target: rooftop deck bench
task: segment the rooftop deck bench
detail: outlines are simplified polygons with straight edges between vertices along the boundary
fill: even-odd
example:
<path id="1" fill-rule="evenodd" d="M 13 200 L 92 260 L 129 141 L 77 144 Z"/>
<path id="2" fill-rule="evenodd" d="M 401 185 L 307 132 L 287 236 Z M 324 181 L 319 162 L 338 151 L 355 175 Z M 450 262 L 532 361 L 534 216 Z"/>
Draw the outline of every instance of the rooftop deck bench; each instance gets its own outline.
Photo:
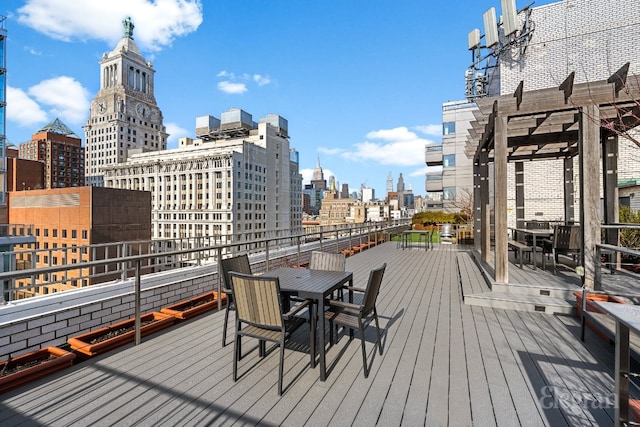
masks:
<path id="1" fill-rule="evenodd" d="M 508 243 L 509 248 L 514 250 L 517 254 L 521 270 L 523 267 L 523 252 L 529 253 L 533 251 L 533 247 L 526 244 L 522 242 L 515 240 L 509 240 Z"/>

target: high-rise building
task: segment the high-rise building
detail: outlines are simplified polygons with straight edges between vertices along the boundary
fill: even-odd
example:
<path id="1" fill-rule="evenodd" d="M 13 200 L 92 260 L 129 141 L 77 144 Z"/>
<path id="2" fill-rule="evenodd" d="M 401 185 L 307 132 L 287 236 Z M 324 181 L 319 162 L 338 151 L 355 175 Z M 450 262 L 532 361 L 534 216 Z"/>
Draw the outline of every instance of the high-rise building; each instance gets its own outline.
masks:
<path id="1" fill-rule="evenodd" d="M 144 59 L 133 38 L 133 22 L 128 18 L 123 21 L 124 34 L 113 51 L 104 54 L 100 63 L 100 89 L 91 104 L 90 115 L 84 128 L 85 132 L 86 149 L 85 172 L 87 185 L 103 186 L 103 167 L 125 162 L 131 154 L 144 152 L 165 150 L 168 136 L 163 121 L 163 115 L 157 104 L 154 93 L 154 70 L 151 62 Z"/>
<path id="2" fill-rule="evenodd" d="M 44 188 L 80 187 L 85 185 L 84 161 L 85 157 L 81 139 L 57 118 L 32 135 L 31 141 L 23 143 L 19 146 L 19 158 L 44 162 Z"/>
<path id="3" fill-rule="evenodd" d="M 211 116 L 197 117 L 196 122 L 196 133 L 200 140 L 183 139 L 177 149 L 132 155 L 126 162 L 105 167 L 105 186 L 150 191 L 152 195 L 152 235 L 153 239 L 209 237 L 237 241 L 246 241 L 263 238 L 269 233 L 302 232 L 302 178 L 299 172 L 297 151 L 290 149 L 286 119 L 276 115 L 268 115 L 255 124 L 250 114 L 238 109 L 232 109 L 222 114 L 221 120 Z"/>
<path id="4" fill-rule="evenodd" d="M 6 146 L 7 142 L 6 135 L 6 46 L 7 32 L 5 26 L 6 17 L 0 15 L 0 223 L 8 223 L 8 218 L 6 192 Z"/>
<path id="5" fill-rule="evenodd" d="M 394 191 L 393 188 L 393 179 L 392 174 L 393 173 L 389 172 L 386 182 L 386 192 L 387 194 Z"/>

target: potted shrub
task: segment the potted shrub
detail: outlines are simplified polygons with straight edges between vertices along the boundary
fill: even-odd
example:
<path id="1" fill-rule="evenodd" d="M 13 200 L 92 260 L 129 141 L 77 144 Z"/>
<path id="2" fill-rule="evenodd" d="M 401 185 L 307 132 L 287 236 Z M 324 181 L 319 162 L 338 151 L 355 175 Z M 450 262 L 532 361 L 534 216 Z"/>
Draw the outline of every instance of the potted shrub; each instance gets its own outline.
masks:
<path id="1" fill-rule="evenodd" d="M 174 316 L 180 320 L 184 320 L 192 318 L 217 307 L 218 301 L 218 292 L 209 292 L 171 305 L 161 309 L 161 313 L 169 314 Z M 222 293 L 221 306 L 227 303 L 226 294 Z"/>
<path id="2" fill-rule="evenodd" d="M 127 320 L 105 327 L 94 330 L 68 339 L 68 343 L 73 350 L 87 356 L 94 356 L 102 353 L 135 340 L 135 319 L 132 318 Z M 145 336 L 151 334 L 167 327 L 173 324 L 176 318 L 172 315 L 158 312 L 152 312 L 141 316 L 141 336 Z"/>
<path id="3" fill-rule="evenodd" d="M 48 347 L 0 362 L 0 394 L 65 368 L 71 366 L 76 355 L 72 353 L 56 347 Z"/>

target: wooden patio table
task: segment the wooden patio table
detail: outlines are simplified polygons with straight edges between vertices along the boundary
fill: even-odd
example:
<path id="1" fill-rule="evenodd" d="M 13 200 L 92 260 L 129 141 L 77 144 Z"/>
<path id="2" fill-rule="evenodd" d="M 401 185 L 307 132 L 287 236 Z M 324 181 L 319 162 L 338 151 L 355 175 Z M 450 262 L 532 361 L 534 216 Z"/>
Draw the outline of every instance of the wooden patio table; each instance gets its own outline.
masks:
<path id="1" fill-rule="evenodd" d="M 537 238 L 549 238 L 553 235 L 554 231 L 553 229 L 535 229 L 517 228 L 509 227 L 509 230 L 514 231 L 518 233 L 527 234 L 532 236 L 532 256 L 533 270 L 536 270 L 536 258 L 537 242 Z"/>
<path id="2" fill-rule="evenodd" d="M 280 284 L 281 291 L 303 298 L 311 300 L 315 303 L 310 305 L 310 313 L 311 329 L 310 340 L 311 368 L 315 367 L 316 351 L 316 330 L 317 328 L 320 339 L 319 361 L 320 365 L 320 381 L 326 381 L 325 332 L 324 317 L 317 325 L 318 313 L 324 313 L 325 299 L 335 291 L 347 283 L 353 287 L 353 272 L 314 270 L 299 268 L 279 268 L 274 270 L 266 272 L 263 276 L 272 277 L 278 277 Z M 353 302 L 353 292 L 349 291 L 349 301 Z"/>

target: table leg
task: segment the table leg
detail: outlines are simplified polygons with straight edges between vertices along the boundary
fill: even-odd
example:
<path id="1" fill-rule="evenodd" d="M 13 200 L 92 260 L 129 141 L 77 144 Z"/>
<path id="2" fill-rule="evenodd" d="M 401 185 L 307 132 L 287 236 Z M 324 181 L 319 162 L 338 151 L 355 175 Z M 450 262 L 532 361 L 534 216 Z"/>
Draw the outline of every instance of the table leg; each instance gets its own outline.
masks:
<path id="1" fill-rule="evenodd" d="M 532 238 L 533 243 L 532 254 L 533 270 L 536 270 L 536 249 L 537 247 L 536 236 L 537 235 L 533 234 L 533 240 Z"/>
<path id="2" fill-rule="evenodd" d="M 310 364 L 311 368 L 315 368 L 316 364 L 316 335 L 317 321 L 318 315 L 315 302 L 313 300 L 309 307 L 309 313 L 311 326 L 310 329 Z"/>
<path id="3" fill-rule="evenodd" d="M 320 362 L 319 360 L 320 368 L 320 380 L 325 382 L 326 378 L 325 351 L 325 332 L 324 309 L 324 298 L 321 296 L 318 301 L 317 307 L 318 313 L 323 318 L 318 319 L 319 323 L 319 344 L 320 348 L 319 350 Z"/>
<path id="4" fill-rule="evenodd" d="M 629 417 L 629 380 L 628 375 L 630 371 L 630 359 L 629 336 L 630 332 L 628 327 L 617 320 L 616 325 L 615 358 L 615 398 L 614 425 L 619 426 L 628 425 Z"/>

